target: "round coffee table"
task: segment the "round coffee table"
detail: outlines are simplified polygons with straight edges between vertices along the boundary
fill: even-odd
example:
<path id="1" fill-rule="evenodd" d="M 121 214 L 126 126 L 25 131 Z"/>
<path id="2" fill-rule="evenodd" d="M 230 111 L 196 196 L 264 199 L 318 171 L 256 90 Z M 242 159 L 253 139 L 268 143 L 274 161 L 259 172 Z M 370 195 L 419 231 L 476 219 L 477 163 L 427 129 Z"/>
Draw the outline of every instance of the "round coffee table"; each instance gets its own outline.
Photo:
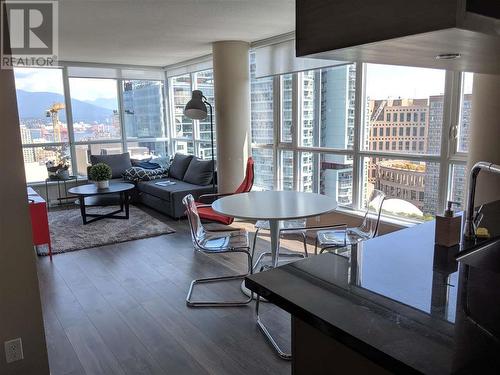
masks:
<path id="1" fill-rule="evenodd" d="M 68 190 L 68 193 L 78 196 L 79 204 L 83 222 L 84 225 L 99 220 L 106 218 L 119 219 L 129 219 L 129 192 L 135 187 L 134 184 L 117 182 L 118 183 L 110 183 L 108 188 L 102 189 L 98 189 L 95 184 L 88 184 L 75 187 Z M 104 214 L 91 214 L 86 212 L 85 198 L 93 196 L 114 194 L 118 193 L 120 198 L 119 201 L 120 209 Z M 123 212 L 126 213 L 123 215 L 116 215 Z M 93 219 L 86 219 L 90 217 Z"/>

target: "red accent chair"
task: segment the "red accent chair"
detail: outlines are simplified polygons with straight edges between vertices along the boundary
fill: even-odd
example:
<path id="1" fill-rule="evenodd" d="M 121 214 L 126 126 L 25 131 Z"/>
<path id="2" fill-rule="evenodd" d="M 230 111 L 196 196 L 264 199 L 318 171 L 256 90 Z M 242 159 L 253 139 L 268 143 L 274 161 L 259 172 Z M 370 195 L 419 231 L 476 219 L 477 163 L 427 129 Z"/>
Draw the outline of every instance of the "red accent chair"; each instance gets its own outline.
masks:
<path id="1" fill-rule="evenodd" d="M 254 180 L 254 162 L 252 157 L 249 157 L 247 161 L 245 177 L 243 181 L 234 193 L 218 194 L 207 194 L 201 195 L 196 203 L 199 215 L 201 219 L 219 223 L 229 225 L 234 221 L 234 218 L 222 215 L 217 213 L 212 209 L 210 204 L 218 198 L 235 194 L 244 193 L 251 191 Z"/>

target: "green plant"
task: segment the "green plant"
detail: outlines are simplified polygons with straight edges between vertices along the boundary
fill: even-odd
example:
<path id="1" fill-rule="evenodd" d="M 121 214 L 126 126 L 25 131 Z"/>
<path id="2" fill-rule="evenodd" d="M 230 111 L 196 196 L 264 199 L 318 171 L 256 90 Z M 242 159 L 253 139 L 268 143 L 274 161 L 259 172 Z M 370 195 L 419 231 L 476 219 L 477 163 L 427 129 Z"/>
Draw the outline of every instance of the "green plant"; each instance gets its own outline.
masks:
<path id="1" fill-rule="evenodd" d="M 98 163 L 96 164 L 90 168 L 89 176 L 91 180 L 96 181 L 103 181 L 111 179 L 112 175 L 112 170 L 107 164 L 103 163 Z"/>

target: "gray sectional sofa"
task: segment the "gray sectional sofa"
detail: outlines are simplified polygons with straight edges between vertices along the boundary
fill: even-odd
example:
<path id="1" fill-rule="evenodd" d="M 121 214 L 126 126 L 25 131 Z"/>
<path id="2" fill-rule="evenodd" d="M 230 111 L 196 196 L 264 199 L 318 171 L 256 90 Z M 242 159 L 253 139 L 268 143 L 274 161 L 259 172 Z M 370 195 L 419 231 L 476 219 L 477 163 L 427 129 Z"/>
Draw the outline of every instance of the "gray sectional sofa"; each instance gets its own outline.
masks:
<path id="1" fill-rule="evenodd" d="M 136 188 L 132 195 L 132 201 L 141 203 L 173 218 L 177 219 L 183 217 L 185 209 L 182 203 L 182 198 L 188 194 L 192 194 L 196 200 L 200 195 L 205 194 L 212 193 L 212 170 L 211 161 L 205 161 L 189 155 L 176 154 L 168 170 L 168 176 L 147 181 L 134 181 Z M 124 181 L 123 176 L 127 170 L 133 166 L 129 153 L 114 155 L 91 155 L 90 160 L 92 165 L 102 162 L 108 164 L 112 169 L 112 181 Z M 167 186 L 158 185 L 158 182 L 169 181 L 173 183 Z"/>

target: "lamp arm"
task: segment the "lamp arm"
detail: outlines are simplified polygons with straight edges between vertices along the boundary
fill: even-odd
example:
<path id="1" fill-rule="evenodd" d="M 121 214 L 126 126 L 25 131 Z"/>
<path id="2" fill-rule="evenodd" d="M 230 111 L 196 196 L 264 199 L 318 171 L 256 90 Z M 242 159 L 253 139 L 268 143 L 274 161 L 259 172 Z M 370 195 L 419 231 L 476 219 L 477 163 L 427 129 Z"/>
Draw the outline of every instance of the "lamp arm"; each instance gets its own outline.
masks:
<path id="1" fill-rule="evenodd" d="M 211 144 L 211 151 L 212 171 L 212 187 L 213 193 L 216 193 L 215 182 L 215 170 L 214 149 L 214 144 L 213 123 L 213 108 L 211 104 L 210 104 L 205 96 L 202 96 L 203 100 L 204 98 L 204 103 L 209 106 L 210 112 L 210 124 Z"/>

